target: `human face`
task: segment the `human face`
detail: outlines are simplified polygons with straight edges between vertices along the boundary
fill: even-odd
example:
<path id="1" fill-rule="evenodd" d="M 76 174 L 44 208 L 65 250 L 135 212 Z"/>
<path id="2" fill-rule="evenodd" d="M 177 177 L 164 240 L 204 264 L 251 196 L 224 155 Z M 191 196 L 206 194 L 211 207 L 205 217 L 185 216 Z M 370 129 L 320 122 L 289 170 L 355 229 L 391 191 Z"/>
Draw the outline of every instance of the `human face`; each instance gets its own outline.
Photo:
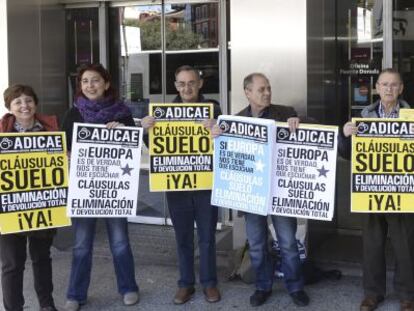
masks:
<path id="1" fill-rule="evenodd" d="M 398 75 L 397 74 L 385 72 L 385 73 L 381 74 L 376 84 L 376 89 L 383 103 L 388 105 L 391 104 L 396 104 L 398 97 L 403 91 L 403 85 Z"/>
<path id="2" fill-rule="evenodd" d="M 110 83 L 105 81 L 101 75 L 97 72 L 93 71 L 87 71 L 82 74 L 81 83 L 81 88 L 83 95 L 87 98 L 92 101 L 100 100 L 100 99 L 104 98 L 105 91 L 109 89 Z"/>
<path id="3" fill-rule="evenodd" d="M 192 71 L 181 71 L 176 77 L 175 85 L 178 92 L 181 98 L 184 103 L 193 103 L 198 101 L 199 94 L 199 90 L 200 90 L 203 84 L 203 80 L 199 79 L 196 73 Z"/>
<path id="4" fill-rule="evenodd" d="M 252 112 L 257 113 L 261 112 L 261 111 L 270 105 L 272 96 L 271 87 L 268 80 L 260 76 L 254 76 L 250 85 L 245 89 L 245 93 L 251 106 Z"/>
<path id="5" fill-rule="evenodd" d="M 33 124 L 37 106 L 36 105 L 33 97 L 25 95 L 26 94 L 21 94 L 20 96 L 12 100 L 10 104 L 9 112 L 15 116 L 17 122 L 23 125 L 29 125 Z"/>

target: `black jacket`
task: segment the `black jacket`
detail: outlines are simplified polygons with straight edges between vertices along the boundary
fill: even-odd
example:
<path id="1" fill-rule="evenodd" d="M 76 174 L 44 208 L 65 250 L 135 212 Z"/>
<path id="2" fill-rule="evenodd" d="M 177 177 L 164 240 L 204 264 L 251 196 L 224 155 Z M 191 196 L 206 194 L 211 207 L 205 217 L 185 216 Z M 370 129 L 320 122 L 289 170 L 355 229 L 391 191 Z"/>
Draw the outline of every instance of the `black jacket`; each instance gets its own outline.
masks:
<path id="1" fill-rule="evenodd" d="M 297 114 L 294 108 L 289 106 L 275 105 L 271 104 L 271 105 L 264 109 L 260 118 L 268 119 L 272 119 L 272 120 L 284 122 L 288 119 L 292 117 L 296 117 L 298 115 Z M 249 105 L 238 113 L 237 116 L 242 116 L 251 117 L 251 110 L 250 105 Z"/>
<path id="2" fill-rule="evenodd" d="M 72 107 L 65 115 L 63 120 L 62 129 L 66 134 L 67 147 L 68 151 L 71 151 L 71 147 L 73 132 L 73 124 L 76 122 L 81 123 L 85 122 L 79 111 L 76 107 Z M 125 117 L 118 120 L 113 120 L 111 121 L 116 121 L 122 123 L 126 126 L 135 126 L 134 119 L 133 121 L 132 115 L 127 116 L 129 117 Z"/>
<path id="3" fill-rule="evenodd" d="M 343 127 L 339 129 L 338 142 L 338 151 L 339 155 L 345 159 L 350 160 L 351 158 L 351 137 L 345 137 L 343 133 Z M 380 118 L 379 111 L 380 99 L 372 104 L 364 108 L 361 112 L 360 118 Z M 399 108 L 410 108 L 410 106 L 403 100 L 398 100 Z"/>
<path id="4" fill-rule="evenodd" d="M 196 103 L 211 103 L 213 104 L 214 114 L 214 119 L 217 119 L 220 114 L 221 116 L 221 109 L 219 103 L 215 100 L 211 99 L 207 99 L 202 95 L 200 94 L 198 99 Z M 174 98 L 173 103 L 182 103 L 182 100 L 179 94 Z"/>

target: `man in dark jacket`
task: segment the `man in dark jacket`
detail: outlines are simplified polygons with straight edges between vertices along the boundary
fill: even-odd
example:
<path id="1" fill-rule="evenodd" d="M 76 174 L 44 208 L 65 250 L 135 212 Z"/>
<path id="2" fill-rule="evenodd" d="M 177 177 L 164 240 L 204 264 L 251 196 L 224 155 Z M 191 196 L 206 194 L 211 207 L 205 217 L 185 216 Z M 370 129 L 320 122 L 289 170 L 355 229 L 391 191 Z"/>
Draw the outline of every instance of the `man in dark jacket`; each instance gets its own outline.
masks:
<path id="1" fill-rule="evenodd" d="M 215 234 L 218 215 L 218 208 L 210 204 L 211 196 L 211 190 L 202 190 L 200 191 L 184 191 L 166 192 L 168 206 L 176 237 L 180 276 L 178 283 L 178 290 L 173 300 L 175 304 L 182 304 L 188 301 L 195 292 L 194 286 L 195 282 L 194 265 L 194 221 L 196 222 L 198 235 L 198 242 L 200 254 L 200 282 L 204 289 L 205 300 L 212 303 L 221 300 L 219 291 L 217 288 L 216 255 Z M 214 118 L 217 118 L 220 113 L 220 107 L 216 101 L 205 99 L 200 93 L 203 83 L 198 71 L 192 67 L 188 66 L 180 66 L 175 73 L 175 85 L 179 95 L 175 98 L 173 102 L 180 103 L 213 103 L 214 107 Z M 148 116 L 141 120 L 142 125 L 146 130 L 155 124 L 155 118 Z M 212 120 L 205 120 L 204 126 L 211 128 L 212 124 L 216 122 Z"/>
<path id="2" fill-rule="evenodd" d="M 363 222 L 362 226 L 363 244 L 363 284 L 365 296 L 360 305 L 360 311 L 371 311 L 376 309 L 379 303 L 384 300 L 386 291 L 386 274 L 385 251 L 386 241 L 388 234 L 395 254 L 396 266 L 394 277 L 394 283 L 395 289 L 401 301 L 401 311 L 414 311 L 414 214 L 385 214 L 379 214 L 367 213 L 362 216 Z M 361 111 L 361 118 L 399 118 L 400 108 L 411 108 L 405 101 L 398 99 L 403 90 L 403 85 L 400 74 L 395 69 L 385 69 L 381 73 L 376 84 L 376 89 L 381 99 L 365 108 Z M 350 158 L 351 150 L 351 135 L 356 134 L 357 129 L 354 123 L 347 121 L 339 138 L 338 150 L 343 157 Z"/>
<path id="3" fill-rule="evenodd" d="M 245 213 L 246 229 L 247 237 L 249 244 L 249 249 L 252 265 L 256 274 L 256 289 L 254 293 L 250 298 L 250 304 L 253 306 L 258 306 L 263 304 L 271 294 L 274 275 L 272 260 L 268 251 L 268 239 L 267 216 Z M 294 303 L 299 306 L 305 306 L 309 304 L 309 298 L 303 289 L 304 283 L 296 237 L 297 222 L 296 218 L 272 215 L 271 217 L 281 250 L 283 272 L 285 285 Z M 275 120 L 276 121 L 286 121 L 290 118 L 291 123 L 298 123 L 296 111 L 291 107 L 271 104 L 271 87 L 266 76 L 261 73 L 251 73 L 244 80 L 244 90 L 250 105 L 238 113 L 239 116 L 255 117 Z"/>

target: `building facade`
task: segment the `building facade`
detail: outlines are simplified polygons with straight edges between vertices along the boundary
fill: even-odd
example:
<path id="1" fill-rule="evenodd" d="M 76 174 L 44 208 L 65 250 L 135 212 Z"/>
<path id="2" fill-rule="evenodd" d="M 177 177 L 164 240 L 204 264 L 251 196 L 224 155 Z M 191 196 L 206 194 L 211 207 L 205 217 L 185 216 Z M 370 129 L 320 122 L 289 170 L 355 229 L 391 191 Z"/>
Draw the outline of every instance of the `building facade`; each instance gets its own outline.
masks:
<path id="1" fill-rule="evenodd" d="M 206 96 L 220 101 L 224 113 L 234 114 L 247 105 L 242 86 L 243 77 L 251 72 L 264 72 L 270 79 L 273 90 L 273 102 L 293 106 L 300 114 L 310 117 L 323 124 L 342 125 L 351 117 L 357 115 L 362 108 L 376 100 L 375 81 L 382 68 L 393 67 L 401 71 L 405 85 L 403 98 L 414 105 L 414 3 L 409 0 L 261 0 L 254 2 L 247 0 L 183 0 L 117 1 L 46 0 L 0 0 L 0 40 L 5 48 L 0 51 L 2 70 L 0 74 L 0 86 L 2 90 L 10 84 L 19 82 L 32 85 L 40 96 L 42 112 L 55 114 L 61 117 L 71 104 L 77 67 L 84 63 L 99 62 L 108 67 L 113 76 L 113 82 L 137 119 L 146 116 L 149 102 L 170 102 L 175 95 L 174 70 L 183 63 L 193 65 L 201 71 L 205 82 L 203 91 Z M 309 232 L 328 232 L 359 234 L 360 224 L 358 215 L 351 215 L 349 209 L 349 164 L 338 157 L 336 215 L 331 223 L 309 222 Z M 148 158 L 143 156 L 141 177 L 139 215 L 133 221 L 165 225 L 170 222 L 163 193 L 148 192 Z M 243 242 L 242 221 L 229 211 L 222 211 L 220 223 L 234 227 L 235 247 Z"/>

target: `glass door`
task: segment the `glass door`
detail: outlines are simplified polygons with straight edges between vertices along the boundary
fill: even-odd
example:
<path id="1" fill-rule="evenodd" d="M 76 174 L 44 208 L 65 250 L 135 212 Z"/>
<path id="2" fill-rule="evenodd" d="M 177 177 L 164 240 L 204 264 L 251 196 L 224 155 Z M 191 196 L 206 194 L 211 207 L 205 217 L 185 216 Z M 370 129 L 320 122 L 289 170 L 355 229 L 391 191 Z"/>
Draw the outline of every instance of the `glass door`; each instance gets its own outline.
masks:
<path id="1" fill-rule="evenodd" d="M 338 79 L 337 97 L 340 110 L 338 124 L 342 125 L 352 117 L 360 116 L 360 112 L 363 108 L 377 100 L 378 96 L 375 87 L 375 83 L 384 61 L 384 48 L 386 24 L 383 5 L 386 0 L 362 0 L 342 1 L 338 0 L 336 25 L 337 31 L 337 53 Z M 338 175 L 337 200 L 339 208 L 337 210 L 337 228 L 348 230 L 359 230 L 361 226 L 361 219 L 354 214 L 350 213 L 349 183 L 341 181 L 350 179 L 349 174 L 350 170 L 348 162 L 341 162 L 338 168 Z"/>
<path id="2" fill-rule="evenodd" d="M 339 33 L 339 73 L 341 92 L 340 96 L 342 103 L 344 119 L 340 121 L 344 122 L 351 117 L 359 116 L 362 109 L 376 100 L 377 96 L 374 84 L 382 66 L 384 34 L 383 27 L 383 0 L 359 0 L 355 1 L 338 1 L 338 16 L 337 25 Z"/>
<path id="3" fill-rule="evenodd" d="M 149 103 L 171 102 L 177 94 L 174 84 L 174 71 L 181 65 L 190 65 L 200 70 L 204 81 L 204 85 L 202 91 L 206 98 L 220 100 L 219 56 L 219 1 L 184 1 L 176 0 L 174 1 L 142 1 L 131 4 L 114 3 L 109 9 L 108 25 L 109 29 L 109 64 L 115 85 L 119 90 L 121 98 L 127 103 L 137 120 L 147 115 Z M 165 224 L 170 222 L 164 193 L 149 192 L 148 170 L 149 166 L 148 150 L 144 150 L 142 157 L 139 191 L 138 215 L 132 221 L 156 224 Z"/>
<path id="4" fill-rule="evenodd" d="M 71 8 L 66 10 L 66 18 L 67 40 L 66 46 L 67 56 L 66 60 L 68 96 L 69 100 L 69 105 L 72 105 L 74 92 L 76 88 L 76 83 L 75 79 L 77 74 L 77 68 L 82 65 L 101 61 L 99 59 L 99 22 L 98 5 L 93 5 L 92 7 L 82 8 Z"/>
<path id="5" fill-rule="evenodd" d="M 400 0 L 393 0 L 393 15 L 392 26 L 393 46 L 392 44 L 393 52 L 393 67 L 401 73 L 404 84 L 404 89 L 402 97 L 405 100 L 412 106 L 414 105 L 414 1 Z"/>
<path id="6" fill-rule="evenodd" d="M 150 102 L 163 102 L 163 84 L 161 67 L 162 59 L 162 7 L 160 2 L 154 1 L 147 5 L 134 5 L 114 7 L 110 7 L 108 20 L 109 28 L 109 64 L 115 85 L 119 91 L 119 96 L 130 108 L 134 118 L 138 120 L 148 115 L 148 106 Z M 141 167 L 137 216 L 131 221 L 155 224 L 165 224 L 165 202 L 163 193 L 149 192 L 149 158 L 147 149 L 144 145 L 141 161 Z"/>
<path id="7" fill-rule="evenodd" d="M 174 73 L 177 68 L 183 65 L 191 65 L 199 70 L 204 81 L 203 86 L 200 92 L 206 98 L 220 101 L 219 80 L 219 29 L 218 25 L 219 17 L 219 6 L 217 2 L 203 3 L 175 3 L 166 4 L 164 8 L 165 24 L 165 53 L 166 101 L 172 101 L 175 97 L 177 93 L 174 83 L 175 79 Z M 166 211 L 167 222 L 170 223 L 168 208 Z"/>

